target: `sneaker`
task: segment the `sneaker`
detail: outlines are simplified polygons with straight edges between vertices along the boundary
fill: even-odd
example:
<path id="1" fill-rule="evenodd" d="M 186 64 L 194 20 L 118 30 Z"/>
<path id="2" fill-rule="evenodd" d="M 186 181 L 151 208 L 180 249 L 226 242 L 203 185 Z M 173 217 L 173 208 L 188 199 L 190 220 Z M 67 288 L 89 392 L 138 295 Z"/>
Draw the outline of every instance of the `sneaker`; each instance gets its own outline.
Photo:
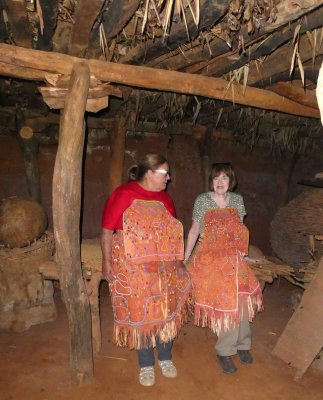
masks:
<path id="1" fill-rule="evenodd" d="M 234 373 L 236 370 L 236 368 L 231 358 L 231 356 L 221 356 L 217 355 L 217 360 L 221 368 L 224 373 Z"/>
<path id="2" fill-rule="evenodd" d="M 169 378 L 173 378 L 177 377 L 177 370 L 172 361 L 170 360 L 166 360 L 162 361 L 158 360 L 158 364 L 161 369 L 162 375 L 165 377 Z"/>
<path id="3" fill-rule="evenodd" d="M 241 362 L 248 364 L 251 364 L 253 362 L 253 358 L 250 353 L 249 350 L 237 350 L 237 352 Z"/>
<path id="4" fill-rule="evenodd" d="M 144 386 L 150 386 L 154 385 L 155 381 L 155 373 L 153 365 L 148 367 L 146 367 L 140 368 L 139 379 L 140 384 Z"/>

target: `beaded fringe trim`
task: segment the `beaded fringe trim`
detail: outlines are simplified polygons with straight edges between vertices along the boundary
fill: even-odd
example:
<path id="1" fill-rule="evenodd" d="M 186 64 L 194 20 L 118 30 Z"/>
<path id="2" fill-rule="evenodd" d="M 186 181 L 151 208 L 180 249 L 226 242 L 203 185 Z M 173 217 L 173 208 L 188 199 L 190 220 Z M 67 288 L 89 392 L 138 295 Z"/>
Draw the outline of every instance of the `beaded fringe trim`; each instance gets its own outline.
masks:
<path id="1" fill-rule="evenodd" d="M 236 328 L 243 317 L 243 312 L 236 311 L 232 312 L 226 312 L 215 309 L 201 305 L 195 305 L 195 318 L 194 322 L 197 326 L 210 328 L 212 332 L 218 335 L 221 333 L 230 331 Z M 260 288 L 251 295 L 244 296 L 247 302 L 248 320 L 251 321 L 254 319 L 256 312 L 263 311 L 263 303 L 262 292 Z"/>
<path id="2" fill-rule="evenodd" d="M 170 321 L 161 326 L 161 324 L 156 325 L 152 324 L 138 328 L 126 326 L 114 323 L 114 329 L 113 340 L 116 345 L 122 347 L 127 347 L 138 350 L 144 348 L 151 347 L 155 347 L 157 338 L 162 343 L 166 343 L 175 339 L 181 328 L 187 321 L 188 315 L 187 306 L 185 303 L 176 316 Z"/>

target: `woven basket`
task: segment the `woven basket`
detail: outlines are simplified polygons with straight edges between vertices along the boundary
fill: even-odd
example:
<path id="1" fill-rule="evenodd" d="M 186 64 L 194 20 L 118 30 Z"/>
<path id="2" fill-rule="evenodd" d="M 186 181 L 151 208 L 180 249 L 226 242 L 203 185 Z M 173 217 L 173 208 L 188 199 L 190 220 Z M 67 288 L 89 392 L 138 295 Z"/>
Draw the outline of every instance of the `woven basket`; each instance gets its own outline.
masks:
<path id="1" fill-rule="evenodd" d="M 0 267 L 8 269 L 13 273 L 25 271 L 25 272 L 38 271 L 39 265 L 44 261 L 50 259 L 53 254 L 54 250 L 54 237 L 52 232 L 47 231 L 38 239 L 34 241 L 29 245 L 22 248 L 17 248 L 11 249 L 3 247 L 2 249 L 0 246 Z"/>

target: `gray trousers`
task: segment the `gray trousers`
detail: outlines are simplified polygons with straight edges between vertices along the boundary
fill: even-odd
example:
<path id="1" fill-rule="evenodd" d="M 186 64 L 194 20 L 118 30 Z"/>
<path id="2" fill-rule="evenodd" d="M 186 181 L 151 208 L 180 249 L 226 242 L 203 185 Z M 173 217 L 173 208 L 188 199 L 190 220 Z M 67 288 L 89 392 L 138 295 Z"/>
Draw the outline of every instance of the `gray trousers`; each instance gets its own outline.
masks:
<path id="1" fill-rule="evenodd" d="M 239 305 L 240 312 L 242 313 L 242 318 L 237 328 L 232 331 L 221 333 L 218 337 L 218 341 L 216 342 L 215 349 L 219 356 L 232 356 L 237 353 L 237 350 L 251 350 L 251 330 L 249 321 L 248 316 L 248 306 L 246 300 L 243 298 Z"/>
<path id="2" fill-rule="evenodd" d="M 220 333 L 216 344 L 215 349 L 218 355 L 223 356 L 231 356 L 237 354 L 237 350 L 250 350 L 251 346 L 251 333 L 250 322 L 249 324 L 247 313 L 243 313 L 243 317 L 238 327 L 234 330 L 228 332 Z"/>

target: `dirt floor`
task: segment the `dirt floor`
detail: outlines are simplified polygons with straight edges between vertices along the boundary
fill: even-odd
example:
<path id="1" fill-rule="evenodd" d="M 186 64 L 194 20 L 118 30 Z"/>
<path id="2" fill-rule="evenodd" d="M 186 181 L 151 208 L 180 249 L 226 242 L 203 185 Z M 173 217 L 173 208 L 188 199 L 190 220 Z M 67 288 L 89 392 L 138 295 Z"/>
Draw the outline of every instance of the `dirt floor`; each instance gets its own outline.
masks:
<path id="1" fill-rule="evenodd" d="M 95 359 L 95 377 L 92 384 L 84 387 L 74 387 L 69 384 L 69 338 L 65 311 L 58 292 L 56 296 L 58 315 L 57 321 L 33 327 L 29 331 L 19 334 L 0 333 L 0 400 L 73 400 L 164 399 L 184 399 L 263 400 L 323 400 L 323 373 L 311 367 L 298 383 L 293 380 L 295 370 L 271 355 L 272 348 L 292 313 L 291 299 L 297 289 L 284 280 L 280 281 L 276 280 L 273 285 L 267 285 L 264 292 L 266 310 L 258 315 L 253 325 L 253 349 L 254 363 L 250 365 L 241 365 L 240 361 L 235 359 L 238 370 L 235 374 L 229 375 L 223 374 L 216 363 L 214 349 L 215 337 L 209 330 L 195 327 L 191 322 L 187 324 L 174 344 L 173 358 L 178 370 L 178 379 L 165 379 L 156 366 L 156 385 L 148 388 L 141 387 L 138 381 L 138 370 L 136 352 L 118 348 L 111 344 L 112 322 L 111 309 L 105 284 L 101 288 L 101 306 L 103 341 L 102 353 Z"/>

